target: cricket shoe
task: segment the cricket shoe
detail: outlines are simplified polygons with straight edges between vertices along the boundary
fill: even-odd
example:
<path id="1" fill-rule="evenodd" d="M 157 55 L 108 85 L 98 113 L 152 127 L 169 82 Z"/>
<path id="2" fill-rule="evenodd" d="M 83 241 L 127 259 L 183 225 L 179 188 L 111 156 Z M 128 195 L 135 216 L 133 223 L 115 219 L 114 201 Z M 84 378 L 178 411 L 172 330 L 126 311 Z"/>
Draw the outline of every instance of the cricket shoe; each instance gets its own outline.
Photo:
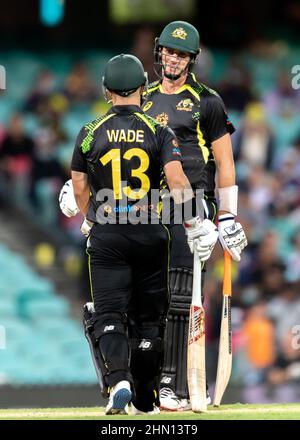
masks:
<path id="1" fill-rule="evenodd" d="M 190 400 L 186 399 L 181 399 L 180 406 L 178 410 L 176 411 L 190 411 L 192 410 L 192 406 L 191 405 Z M 209 405 L 212 403 L 211 398 L 208 390 L 207 389 L 206 398 L 206 404 Z"/>
<path id="2" fill-rule="evenodd" d="M 128 404 L 132 397 L 132 393 L 130 387 L 130 383 L 125 380 L 117 383 L 111 390 L 108 405 L 107 403 L 105 414 L 108 415 L 112 415 L 117 414 L 126 415 L 129 413 L 128 408 Z"/>
<path id="3" fill-rule="evenodd" d="M 147 414 L 148 415 L 155 415 L 160 413 L 160 408 L 154 405 L 153 410 L 149 411 L 142 411 L 138 409 L 131 403 L 131 414 L 134 415 L 143 415 Z"/>
<path id="4" fill-rule="evenodd" d="M 181 404 L 181 398 L 178 397 L 171 388 L 165 387 L 164 387 L 160 389 L 160 394 L 159 392 L 160 398 L 160 408 L 163 410 L 172 411 L 176 411 L 180 410 Z"/>
<path id="5" fill-rule="evenodd" d="M 187 399 L 183 399 L 177 396 L 176 395 L 172 389 L 164 387 L 160 391 L 160 407 L 162 410 L 171 411 L 190 411 L 191 409 L 191 405 L 189 400 Z M 211 404 L 211 398 L 208 389 L 207 390 L 206 394 L 207 398 L 206 401 L 207 405 Z"/>

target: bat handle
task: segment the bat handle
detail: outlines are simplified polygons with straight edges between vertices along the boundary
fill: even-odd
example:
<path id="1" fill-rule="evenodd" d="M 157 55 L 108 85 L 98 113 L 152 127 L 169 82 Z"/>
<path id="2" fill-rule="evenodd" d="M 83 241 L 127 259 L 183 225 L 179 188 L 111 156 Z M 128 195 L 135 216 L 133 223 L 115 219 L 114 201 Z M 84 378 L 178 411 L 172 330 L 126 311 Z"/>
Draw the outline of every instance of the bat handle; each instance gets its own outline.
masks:
<path id="1" fill-rule="evenodd" d="M 232 293 L 232 270 L 231 272 L 232 259 L 229 253 L 225 249 L 224 254 L 224 268 L 223 287 L 223 295 L 231 295 Z"/>
<path id="2" fill-rule="evenodd" d="M 193 283 L 192 300 L 192 304 L 196 304 L 202 306 L 201 291 L 202 264 L 199 257 L 197 250 L 194 247 L 193 265 Z"/>

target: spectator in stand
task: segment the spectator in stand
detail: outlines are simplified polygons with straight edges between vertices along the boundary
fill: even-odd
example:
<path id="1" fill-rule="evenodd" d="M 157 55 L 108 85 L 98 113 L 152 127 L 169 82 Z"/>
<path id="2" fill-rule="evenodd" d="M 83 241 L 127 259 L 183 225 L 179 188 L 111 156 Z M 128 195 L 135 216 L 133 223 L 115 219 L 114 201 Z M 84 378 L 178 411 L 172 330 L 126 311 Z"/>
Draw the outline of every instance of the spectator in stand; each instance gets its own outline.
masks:
<path id="1" fill-rule="evenodd" d="M 226 73 L 224 79 L 218 87 L 220 95 L 223 99 L 227 108 L 231 111 L 234 110 L 241 113 L 249 102 L 255 100 L 251 90 L 251 78 L 247 70 L 240 65 L 234 60 L 232 60 Z"/>
<path id="2" fill-rule="evenodd" d="M 276 401 L 285 402 L 297 402 L 299 399 L 298 392 L 298 388 L 300 381 L 300 351 L 299 336 L 300 326 L 298 326 L 298 330 L 294 331 L 292 329 L 285 334 L 282 339 L 279 348 L 277 357 L 270 370 L 268 371 L 267 376 L 268 383 L 275 389 L 275 395 Z"/>
<path id="3" fill-rule="evenodd" d="M 244 386 L 243 392 L 245 401 L 249 403 L 259 402 L 266 403 L 267 399 L 265 383 L 267 374 L 273 363 L 275 358 L 275 344 L 274 325 L 268 317 L 266 311 L 266 303 L 261 301 L 247 309 L 246 318 L 242 328 L 242 332 L 244 343 L 244 362 L 241 375 Z"/>
<path id="4" fill-rule="evenodd" d="M 243 332 L 246 343 L 246 351 L 250 364 L 256 369 L 258 374 L 263 376 L 265 370 L 271 366 L 275 358 L 275 343 L 274 326 L 268 317 L 266 312 L 267 310 L 266 302 L 259 302 L 252 306 L 247 312 L 245 321 L 243 327 Z"/>
<path id="5" fill-rule="evenodd" d="M 151 28 L 143 26 L 136 31 L 134 39 L 134 43 L 132 49 L 132 53 L 140 59 L 144 67 L 144 68 L 148 75 L 148 81 L 151 83 L 157 79 L 155 72 L 153 68 L 153 42 L 155 38 L 155 34 Z"/>
<path id="6" fill-rule="evenodd" d="M 264 95 L 264 105 L 268 113 L 273 114 L 281 114 L 283 109 L 287 106 L 293 108 L 296 112 L 300 107 L 300 90 L 296 90 L 292 88 L 291 83 L 291 79 L 290 72 L 285 71 L 280 73 L 277 83 L 273 89 L 272 89 Z"/>
<path id="7" fill-rule="evenodd" d="M 39 128 L 35 138 L 36 146 L 34 154 L 31 178 L 31 188 L 30 195 L 33 208 L 35 208 L 35 212 L 45 216 L 44 217 L 48 223 L 56 223 L 58 219 L 58 213 L 56 201 L 57 195 L 62 184 L 68 177 L 67 171 L 63 167 L 59 161 L 56 154 L 60 139 L 56 131 L 54 131 L 51 126 Z"/>
<path id="8" fill-rule="evenodd" d="M 18 197 L 18 201 L 27 196 L 27 189 L 29 177 L 31 171 L 33 159 L 34 143 L 33 139 L 25 133 L 22 117 L 19 113 L 12 116 L 9 124 L 7 133 L 2 142 L 2 145 L 0 149 L 0 168 L 2 171 L 4 179 L 5 188 L 2 188 L 2 198 L 6 199 L 8 193 L 6 188 L 7 184 L 11 186 L 11 191 L 9 191 L 10 201 L 13 196 Z"/>
<path id="9" fill-rule="evenodd" d="M 43 69 L 39 74 L 37 79 L 33 88 L 29 93 L 28 97 L 25 101 L 23 108 L 25 112 L 39 113 L 49 98 L 54 92 L 55 88 L 55 81 L 53 73 L 47 69 Z"/>
<path id="10" fill-rule="evenodd" d="M 71 72 L 67 78 L 65 82 L 64 92 L 72 104 L 79 103 L 87 103 L 92 101 L 98 98 L 99 91 L 94 82 L 91 78 L 89 72 L 85 63 L 81 62 L 76 64 Z"/>
<path id="11" fill-rule="evenodd" d="M 295 282 L 300 281 L 300 230 L 299 230 L 293 240 L 294 248 L 293 252 L 292 252 L 288 258 L 287 262 L 286 277 L 290 282 Z"/>
<path id="12" fill-rule="evenodd" d="M 300 297 L 295 284 L 287 283 L 283 286 L 282 286 L 277 296 L 272 298 L 268 305 L 268 316 L 272 319 L 276 326 L 276 338 L 277 346 L 280 347 L 283 343 L 285 337 L 291 331 L 293 327 L 299 325 L 300 321 Z"/>
<path id="13" fill-rule="evenodd" d="M 273 135 L 271 130 L 267 123 L 265 111 L 263 105 L 258 102 L 252 102 L 246 106 L 244 120 L 241 129 L 237 134 L 235 144 L 235 157 L 237 161 L 241 160 L 249 166 L 260 166 L 269 171 L 272 163 L 274 144 Z"/>

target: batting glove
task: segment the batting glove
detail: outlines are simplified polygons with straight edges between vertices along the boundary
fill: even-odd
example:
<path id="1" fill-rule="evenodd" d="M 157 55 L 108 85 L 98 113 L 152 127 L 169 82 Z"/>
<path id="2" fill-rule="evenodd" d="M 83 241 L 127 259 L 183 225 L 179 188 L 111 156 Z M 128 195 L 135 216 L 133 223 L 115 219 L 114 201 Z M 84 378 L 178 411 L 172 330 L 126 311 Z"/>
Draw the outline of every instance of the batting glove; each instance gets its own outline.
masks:
<path id="1" fill-rule="evenodd" d="M 72 181 L 70 178 L 63 186 L 60 192 L 59 197 L 59 202 L 60 208 L 64 215 L 68 217 L 72 217 L 76 215 L 80 211 L 78 207 L 77 206 L 76 201 L 74 195 L 74 191 Z"/>
<path id="2" fill-rule="evenodd" d="M 235 221 L 235 217 L 231 214 L 224 214 L 219 216 L 219 225 L 218 223 L 219 239 L 221 244 L 224 250 L 227 250 L 231 256 L 235 261 L 239 262 L 241 258 L 241 253 L 243 249 L 247 246 L 247 239 L 245 233 L 241 224 Z"/>
<path id="3" fill-rule="evenodd" d="M 184 223 L 185 231 L 187 236 L 187 240 L 191 253 L 192 253 L 196 250 L 201 261 L 205 261 L 209 259 L 216 243 L 218 239 L 218 231 L 216 227 L 213 222 L 207 219 L 203 221 L 198 217 L 196 217 Z"/>
<path id="4" fill-rule="evenodd" d="M 90 234 L 91 229 L 94 224 L 94 223 L 90 221 L 85 218 L 81 226 L 81 232 L 84 236 L 88 238 Z"/>

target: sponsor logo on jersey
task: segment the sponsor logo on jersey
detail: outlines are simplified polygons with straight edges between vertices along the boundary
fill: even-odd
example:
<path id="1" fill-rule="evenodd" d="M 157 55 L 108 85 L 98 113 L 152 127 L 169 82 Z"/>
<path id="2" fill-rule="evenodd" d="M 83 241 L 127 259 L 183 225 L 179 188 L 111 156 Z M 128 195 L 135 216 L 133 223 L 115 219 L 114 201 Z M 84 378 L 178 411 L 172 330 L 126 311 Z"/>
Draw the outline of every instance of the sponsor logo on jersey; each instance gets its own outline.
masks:
<path id="1" fill-rule="evenodd" d="M 173 156 L 174 155 L 181 156 L 181 152 L 177 141 L 178 140 L 174 139 L 173 138 L 172 143 L 174 147 L 172 151 Z"/>
<path id="2" fill-rule="evenodd" d="M 168 114 L 164 112 L 160 114 L 159 113 L 156 117 L 156 120 L 161 124 L 165 126 L 168 124 L 169 118 Z"/>
<path id="3" fill-rule="evenodd" d="M 187 34 L 185 30 L 181 27 L 180 27 L 178 28 L 177 28 L 173 31 L 171 35 L 175 38 L 179 38 L 185 40 L 187 36 Z"/>
<path id="4" fill-rule="evenodd" d="M 143 108 L 143 111 L 146 112 L 152 107 L 153 103 L 153 101 L 148 101 Z"/>
<path id="5" fill-rule="evenodd" d="M 144 205 L 137 204 L 131 205 L 127 204 L 129 205 L 121 205 L 113 208 L 113 211 L 116 213 L 129 213 L 135 211 L 135 212 L 139 211 L 143 211 L 145 212 L 154 210 L 154 204 L 142 204 Z"/>
<path id="6" fill-rule="evenodd" d="M 112 207 L 109 205 L 105 205 L 103 209 L 105 210 L 103 211 L 109 214 L 112 212 Z"/>
<path id="7" fill-rule="evenodd" d="M 200 111 L 196 112 L 192 115 L 192 119 L 197 122 L 198 121 L 200 120 L 200 112 L 198 112 Z"/>
<path id="8" fill-rule="evenodd" d="M 190 98 L 186 99 L 184 99 L 179 102 L 176 107 L 177 110 L 182 111 L 192 111 L 194 104 Z"/>

